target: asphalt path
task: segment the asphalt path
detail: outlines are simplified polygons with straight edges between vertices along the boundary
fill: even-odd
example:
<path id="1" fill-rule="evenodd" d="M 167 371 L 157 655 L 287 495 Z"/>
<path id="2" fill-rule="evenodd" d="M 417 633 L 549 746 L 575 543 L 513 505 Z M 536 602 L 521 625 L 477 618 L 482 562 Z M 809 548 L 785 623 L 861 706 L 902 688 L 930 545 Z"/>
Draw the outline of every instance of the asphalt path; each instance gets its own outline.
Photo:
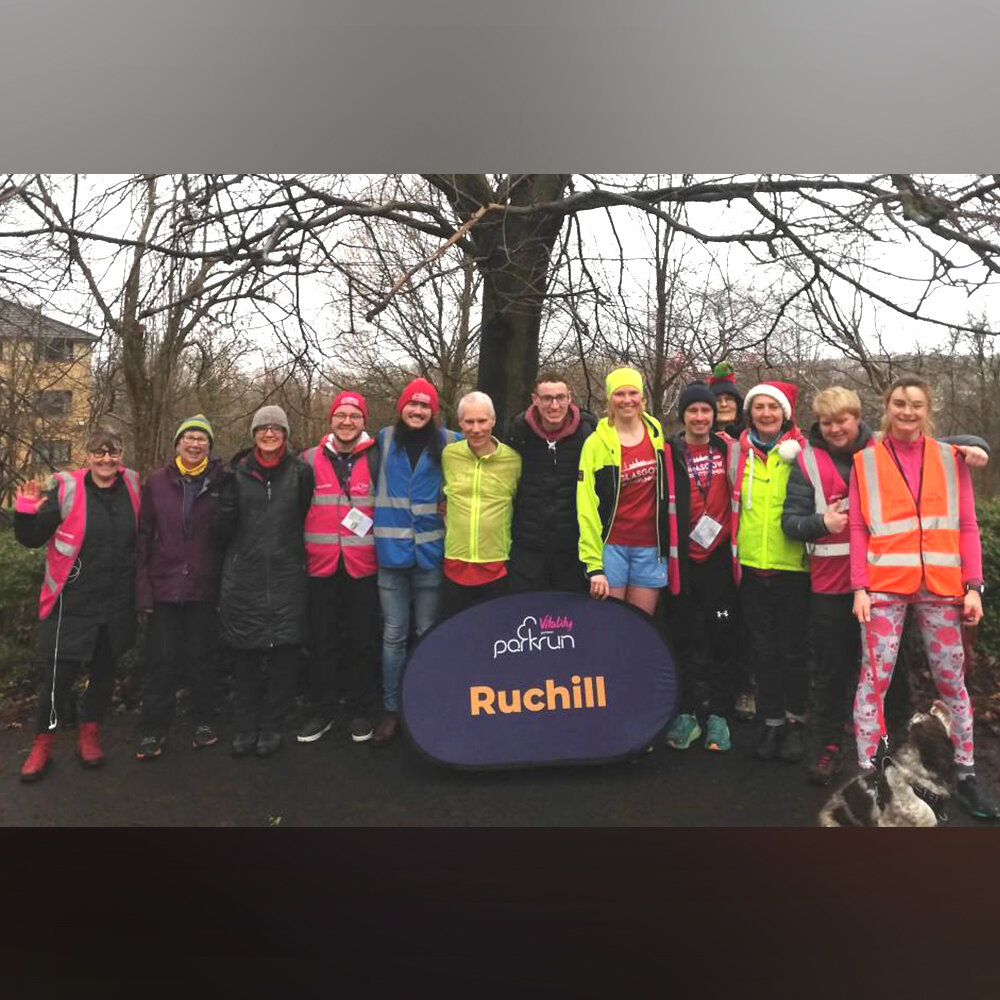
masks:
<path id="1" fill-rule="evenodd" d="M 812 826 L 829 790 L 809 785 L 804 764 L 756 761 L 751 754 L 761 731 L 756 723 L 733 723 L 733 749 L 724 755 L 705 751 L 699 744 L 681 753 L 662 745 L 631 763 L 473 773 L 448 769 L 425 758 L 404 734 L 385 748 L 352 743 L 343 722 L 315 744 L 297 744 L 292 735 L 274 758 L 231 758 L 226 727 L 217 746 L 198 751 L 191 750 L 189 726 L 179 719 L 161 758 L 147 762 L 135 759 L 136 713 L 116 714 L 102 730 L 107 763 L 97 770 L 83 769 L 75 755 L 75 731 L 56 734 L 53 766 L 43 780 L 30 786 L 20 783 L 17 776 L 32 739 L 28 728 L 0 731 L 0 826 L 266 827 L 271 826 L 721 826 L 767 827 Z M 989 733 L 976 733 L 980 777 L 996 790 L 1000 741 Z M 953 802 L 949 826 L 978 825 Z"/>

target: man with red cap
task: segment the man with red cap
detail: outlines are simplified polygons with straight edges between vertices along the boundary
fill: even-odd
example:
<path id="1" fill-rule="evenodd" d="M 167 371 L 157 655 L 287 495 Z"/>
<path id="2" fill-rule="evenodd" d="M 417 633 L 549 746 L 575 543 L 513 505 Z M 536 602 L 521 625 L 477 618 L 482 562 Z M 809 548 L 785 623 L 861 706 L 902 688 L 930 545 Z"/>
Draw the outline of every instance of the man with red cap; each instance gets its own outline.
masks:
<path id="1" fill-rule="evenodd" d="M 333 726 L 336 702 L 334 679 L 336 670 L 347 670 L 351 737 L 354 742 L 365 742 L 373 736 L 372 714 L 377 700 L 377 654 L 379 619 L 374 524 L 374 497 L 378 468 L 378 444 L 365 431 L 368 413 L 367 403 L 359 391 L 347 390 L 336 395 L 329 409 L 331 431 L 317 446 L 306 451 L 301 458 L 314 471 L 315 487 L 304 527 L 308 577 L 311 644 L 309 667 L 309 692 L 313 713 L 297 735 L 298 742 L 312 742 L 321 738 Z"/>
<path id="2" fill-rule="evenodd" d="M 421 636 L 436 622 L 440 603 L 445 527 L 439 509 L 442 496 L 441 450 L 461 437 L 457 432 L 439 428 L 435 420 L 440 406 L 435 386 L 423 378 L 415 378 L 403 390 L 396 404 L 398 419 L 395 425 L 382 428 L 377 435 L 380 464 L 375 502 L 374 532 L 378 562 L 378 591 L 383 615 L 382 690 L 383 715 L 375 729 L 373 744 L 382 747 L 395 738 L 399 729 L 398 689 L 402 667 L 406 657 L 412 602 L 416 635 Z"/>

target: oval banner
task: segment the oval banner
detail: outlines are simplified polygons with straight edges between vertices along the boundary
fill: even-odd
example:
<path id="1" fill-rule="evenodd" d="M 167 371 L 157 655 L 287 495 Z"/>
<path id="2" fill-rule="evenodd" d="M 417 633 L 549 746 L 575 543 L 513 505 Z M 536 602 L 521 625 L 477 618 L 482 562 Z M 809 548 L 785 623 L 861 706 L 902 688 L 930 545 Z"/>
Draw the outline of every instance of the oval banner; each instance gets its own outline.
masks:
<path id="1" fill-rule="evenodd" d="M 624 603 L 565 592 L 532 592 L 496 598 L 474 606 L 436 625 L 416 646 L 406 664 L 401 684 L 401 706 L 404 723 L 413 741 L 426 755 L 443 764 L 476 768 L 602 762 L 634 756 L 650 745 L 673 717 L 677 687 L 673 662 L 666 643 L 645 615 Z"/>

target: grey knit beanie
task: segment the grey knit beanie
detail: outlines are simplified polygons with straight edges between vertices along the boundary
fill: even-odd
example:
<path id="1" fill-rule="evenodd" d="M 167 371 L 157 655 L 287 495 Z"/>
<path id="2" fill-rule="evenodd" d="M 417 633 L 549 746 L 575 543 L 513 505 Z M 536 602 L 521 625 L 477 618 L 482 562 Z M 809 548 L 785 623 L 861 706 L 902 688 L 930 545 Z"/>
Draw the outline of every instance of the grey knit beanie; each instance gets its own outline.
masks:
<path id="1" fill-rule="evenodd" d="M 287 438 L 290 434 L 289 422 L 284 410 L 279 405 L 265 405 L 256 412 L 253 418 L 251 428 L 251 435 L 253 435 L 259 427 L 267 425 L 276 425 L 282 427 Z"/>

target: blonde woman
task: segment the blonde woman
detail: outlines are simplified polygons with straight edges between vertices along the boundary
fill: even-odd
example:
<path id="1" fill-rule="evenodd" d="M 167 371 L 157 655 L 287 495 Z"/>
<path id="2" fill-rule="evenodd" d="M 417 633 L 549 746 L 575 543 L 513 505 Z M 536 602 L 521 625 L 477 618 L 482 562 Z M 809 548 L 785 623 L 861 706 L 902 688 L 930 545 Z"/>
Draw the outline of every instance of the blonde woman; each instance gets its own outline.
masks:
<path id="1" fill-rule="evenodd" d="M 853 712 L 859 765 L 869 770 L 884 728 L 880 700 L 891 681 L 908 606 L 912 606 L 938 693 L 952 713 L 957 798 L 976 819 L 998 819 L 1000 811 L 974 774 L 972 707 L 964 680 L 964 659 L 961 624 L 976 625 L 982 619 L 982 558 L 969 469 L 952 446 L 933 438 L 933 398 L 930 386 L 918 377 L 903 377 L 886 390 L 881 439 L 874 447 L 861 450 L 855 457 L 850 489 L 850 548 L 854 614 L 862 628 L 862 668 Z"/>
<path id="2" fill-rule="evenodd" d="M 600 420 L 594 433 L 586 439 L 581 453 L 577 493 L 577 508 L 580 531 L 579 553 L 589 579 L 591 596 L 602 600 L 610 596 L 623 600 L 653 615 L 661 589 L 667 585 L 675 594 L 679 589 L 678 544 L 673 465 L 670 450 L 658 421 L 646 413 L 641 374 L 630 368 L 618 368 L 606 377 L 607 416 Z"/>

